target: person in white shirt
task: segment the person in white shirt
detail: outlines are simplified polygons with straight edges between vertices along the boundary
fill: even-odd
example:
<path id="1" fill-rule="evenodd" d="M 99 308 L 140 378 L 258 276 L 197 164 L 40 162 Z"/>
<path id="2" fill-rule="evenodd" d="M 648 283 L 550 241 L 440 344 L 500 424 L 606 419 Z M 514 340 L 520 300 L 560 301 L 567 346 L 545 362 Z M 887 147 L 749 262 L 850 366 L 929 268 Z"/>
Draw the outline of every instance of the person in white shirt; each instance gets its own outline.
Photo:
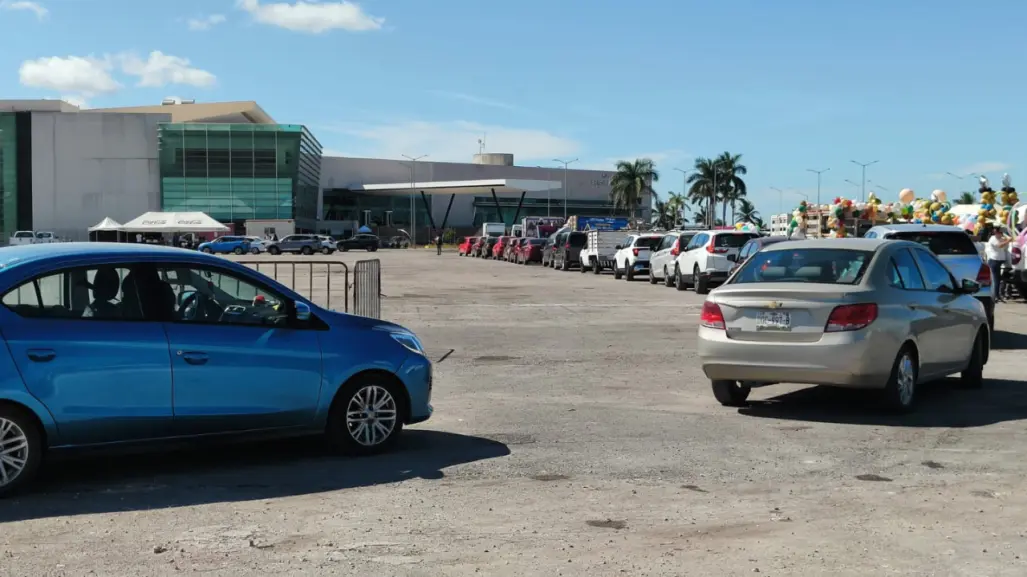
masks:
<path id="1" fill-rule="evenodd" d="M 991 272 L 993 286 L 996 300 L 1003 303 L 1001 280 L 1001 268 L 1008 258 L 1008 246 L 1010 243 L 1010 239 L 1006 237 L 1001 229 L 996 227 L 985 246 L 985 252 L 988 266 Z"/>

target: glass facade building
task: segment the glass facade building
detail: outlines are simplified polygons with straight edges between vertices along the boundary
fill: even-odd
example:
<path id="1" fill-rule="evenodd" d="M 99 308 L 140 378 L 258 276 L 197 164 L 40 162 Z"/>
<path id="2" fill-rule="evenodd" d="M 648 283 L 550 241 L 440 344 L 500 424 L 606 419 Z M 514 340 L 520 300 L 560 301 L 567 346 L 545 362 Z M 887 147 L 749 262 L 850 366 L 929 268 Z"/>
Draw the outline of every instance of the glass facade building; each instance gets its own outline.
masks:
<path id="1" fill-rule="evenodd" d="M 163 211 L 201 211 L 220 221 L 240 226 L 249 219 L 295 219 L 297 232 L 313 232 L 316 227 L 322 155 L 322 146 L 305 127 L 300 125 L 166 123 L 159 126 L 161 201 Z"/>
<path id="2" fill-rule="evenodd" d="M 360 225 L 405 228 L 411 225 L 411 194 L 370 194 L 344 189 L 326 189 L 324 193 L 322 219 L 332 221 L 357 221 Z M 417 192 L 414 196 L 414 208 L 418 226 L 428 225 L 429 219 L 421 194 Z M 427 194 L 428 202 L 432 203 L 432 195 Z"/>
<path id="3" fill-rule="evenodd" d="M 498 196 L 499 205 L 502 209 L 502 219 L 497 209 L 495 200 L 490 196 L 475 196 L 473 201 L 474 213 L 473 226 L 477 227 L 486 222 L 505 222 L 508 226 L 516 223 L 511 222 L 516 214 L 520 196 L 513 197 L 507 196 Z M 611 201 L 603 200 L 583 200 L 570 198 L 567 202 L 566 215 L 614 217 L 630 217 L 630 211 L 622 207 L 615 207 Z M 518 219 L 533 216 L 544 216 L 563 217 L 565 213 L 564 208 L 564 200 L 561 193 L 559 198 L 523 198 Z"/>
<path id="4" fill-rule="evenodd" d="M 0 113 L 0 239 L 6 241 L 17 229 L 17 195 L 18 188 L 17 177 L 17 135 L 16 118 L 14 113 Z"/>

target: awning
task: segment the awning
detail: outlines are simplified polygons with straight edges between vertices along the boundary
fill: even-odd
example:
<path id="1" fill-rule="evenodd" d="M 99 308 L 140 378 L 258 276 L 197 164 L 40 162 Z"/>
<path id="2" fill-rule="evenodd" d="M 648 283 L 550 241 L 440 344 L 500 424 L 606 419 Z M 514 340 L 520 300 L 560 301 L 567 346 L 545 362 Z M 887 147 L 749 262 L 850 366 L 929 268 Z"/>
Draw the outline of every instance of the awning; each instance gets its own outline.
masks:
<path id="1" fill-rule="evenodd" d="M 202 212 L 148 212 L 121 226 L 120 230 L 126 232 L 176 233 L 191 232 L 229 231 L 228 227 Z"/>
<path id="2" fill-rule="evenodd" d="M 493 191 L 497 194 L 507 193 L 538 192 L 549 190 L 558 190 L 563 186 L 561 181 L 509 179 L 487 179 L 485 180 L 441 181 L 393 183 L 383 184 L 365 184 L 350 189 L 357 191 L 392 193 L 410 193 L 412 190 L 429 194 L 489 194 Z"/>
<path id="3" fill-rule="evenodd" d="M 107 231 L 120 231 L 122 226 L 122 225 L 110 217 L 105 217 L 102 221 L 95 225 L 88 228 L 88 232 Z"/>

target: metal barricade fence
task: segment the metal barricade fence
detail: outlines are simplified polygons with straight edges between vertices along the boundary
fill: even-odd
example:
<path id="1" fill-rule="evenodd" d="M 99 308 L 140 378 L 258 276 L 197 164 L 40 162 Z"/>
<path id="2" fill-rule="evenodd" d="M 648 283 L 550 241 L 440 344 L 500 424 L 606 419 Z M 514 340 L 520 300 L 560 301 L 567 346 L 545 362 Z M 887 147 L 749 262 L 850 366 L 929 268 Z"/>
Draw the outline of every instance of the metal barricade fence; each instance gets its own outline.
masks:
<path id="1" fill-rule="evenodd" d="M 357 261 L 354 268 L 353 314 L 373 318 L 381 318 L 380 263 L 378 259 Z"/>
<path id="2" fill-rule="evenodd" d="M 350 284 L 350 271 L 347 263 L 315 261 L 276 261 L 242 259 L 235 261 L 265 275 L 290 288 L 319 306 L 331 310 L 350 312 L 349 288 Z"/>

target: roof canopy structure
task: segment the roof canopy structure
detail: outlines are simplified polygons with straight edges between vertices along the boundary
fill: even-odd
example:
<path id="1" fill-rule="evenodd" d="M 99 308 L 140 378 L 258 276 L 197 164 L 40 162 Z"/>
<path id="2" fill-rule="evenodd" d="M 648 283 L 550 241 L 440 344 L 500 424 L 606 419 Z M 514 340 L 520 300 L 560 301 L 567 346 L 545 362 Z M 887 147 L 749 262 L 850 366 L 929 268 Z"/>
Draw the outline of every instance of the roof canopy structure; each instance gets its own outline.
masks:
<path id="1" fill-rule="evenodd" d="M 274 120 L 255 101 L 236 101 L 230 102 L 196 103 L 182 103 L 116 108 L 85 109 L 81 111 L 88 113 L 96 112 L 119 113 L 164 113 L 172 115 L 172 123 L 205 123 L 264 124 L 275 124 Z"/>
<path id="2" fill-rule="evenodd" d="M 202 212 L 148 212 L 121 226 L 119 230 L 126 232 L 174 233 L 228 231 L 228 227 Z"/>
<path id="3" fill-rule="evenodd" d="M 106 217 L 98 224 L 88 228 L 88 232 L 109 231 L 120 231 L 122 226 L 122 225 L 110 217 Z"/>
<path id="4" fill-rule="evenodd" d="M 486 180 L 444 181 L 396 183 L 380 184 L 365 184 L 352 190 L 371 192 L 394 193 L 408 193 L 412 190 L 432 194 L 471 194 L 478 195 L 508 193 L 538 192 L 562 188 L 562 181 L 503 179 L 488 179 Z"/>

